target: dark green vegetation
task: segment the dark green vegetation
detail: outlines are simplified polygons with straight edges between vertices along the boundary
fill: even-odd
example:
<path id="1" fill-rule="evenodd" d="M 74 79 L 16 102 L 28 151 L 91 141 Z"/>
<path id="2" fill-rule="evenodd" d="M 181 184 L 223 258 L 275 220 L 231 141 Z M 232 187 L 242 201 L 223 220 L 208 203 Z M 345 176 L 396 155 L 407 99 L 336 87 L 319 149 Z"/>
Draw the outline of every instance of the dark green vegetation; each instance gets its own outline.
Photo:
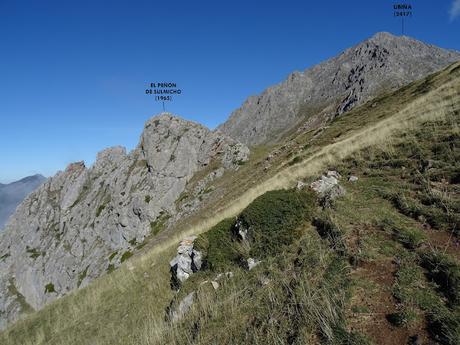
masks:
<path id="1" fill-rule="evenodd" d="M 26 252 L 29 254 L 30 258 L 35 259 L 41 256 L 42 254 L 44 257 L 45 253 L 40 252 L 35 248 L 31 248 L 27 246 L 26 247 Z"/>
<path id="2" fill-rule="evenodd" d="M 163 212 L 161 212 L 157 219 L 154 221 L 150 223 L 150 232 L 151 236 L 155 236 L 159 234 L 165 227 L 165 225 L 167 221 L 170 217 L 167 213 Z"/>
<path id="3" fill-rule="evenodd" d="M 253 201 L 237 218 L 224 220 L 196 240 L 196 248 L 205 252 L 204 269 L 186 281 L 177 295 L 173 307 L 190 291 L 198 291 L 196 304 L 183 320 L 173 326 L 174 330 L 164 339 L 165 343 L 226 344 L 301 344 L 317 341 L 327 344 L 369 344 L 368 340 L 363 335 L 348 330 L 345 318 L 345 307 L 350 295 L 350 267 L 345 256 L 332 249 L 328 238 L 323 240 L 311 223 L 314 215 L 320 211 L 312 191 L 279 190 L 266 193 Z M 216 278 L 219 273 L 232 272 L 235 276 L 218 280 L 222 287 L 215 291 L 205 282 Z M 249 256 L 262 260 L 261 264 L 250 271 L 246 270 L 245 261 Z M 238 233 L 238 229 L 247 229 L 247 235 L 244 241 Z"/>
<path id="4" fill-rule="evenodd" d="M 85 278 L 86 278 L 89 266 L 87 266 L 84 271 L 79 274 L 77 285 L 79 287 Z"/>
<path id="5" fill-rule="evenodd" d="M 367 236 L 373 236 L 357 249 L 374 261 L 385 262 L 389 269 L 387 286 L 391 285 L 392 293 L 395 303 L 386 317 L 390 324 L 399 327 L 402 332 L 409 330 L 422 338 L 428 338 L 441 344 L 460 344 L 460 297 L 459 232 L 460 186 L 456 177 L 460 167 L 460 138 L 456 126 L 460 113 L 456 112 L 444 121 L 423 124 L 420 129 L 402 135 L 394 147 L 385 149 L 367 149 L 341 165 L 342 173 L 359 173 L 365 175 L 358 183 L 367 189 L 359 191 L 362 195 L 372 199 L 372 203 L 378 206 L 363 225 L 374 228 Z M 358 240 L 350 236 L 349 242 Z"/>
<path id="6" fill-rule="evenodd" d="M 228 219 L 221 222 L 196 240 L 196 248 L 206 253 L 204 263 L 204 268 L 216 271 L 227 269 L 232 265 L 245 265 L 246 259 L 253 257 L 260 259 L 280 253 L 284 248 L 301 235 L 300 225 L 311 218 L 313 206 L 316 201 L 311 193 L 297 192 L 290 190 L 270 191 L 253 201 L 239 216 L 237 220 Z M 237 228 L 247 229 L 247 237 L 245 241 L 241 241 Z"/>
<path id="7" fill-rule="evenodd" d="M 132 256 L 134 254 L 130 251 L 127 251 L 123 253 L 120 259 L 121 264 L 122 263 Z"/>
<path id="8" fill-rule="evenodd" d="M 17 290 L 14 278 L 9 281 L 8 289 L 8 293 L 9 295 L 17 298 L 21 307 L 21 310 L 27 313 L 31 313 L 35 310 L 29 305 L 25 299 L 25 297 Z"/>
<path id="9" fill-rule="evenodd" d="M 460 343 L 460 275 L 457 222 L 460 187 L 454 173 L 460 160 L 460 137 L 454 134 L 459 113 L 455 113 L 445 120 L 428 123 L 399 137 L 394 146 L 366 149 L 334 167 L 344 176 L 352 174 L 359 176 L 358 182 L 341 182 L 348 193 L 336 201 L 333 209 L 321 209 L 310 193 L 288 190 L 268 192 L 254 201 L 235 219 L 225 220 L 200 237 L 196 244 L 206 252 L 205 269 L 191 277 L 176 296 L 176 303 L 193 290 L 197 293 L 193 308 L 182 320 L 173 325 L 164 343 L 225 344 L 301 344 L 310 343 L 333 344 L 405 344 L 416 340 L 451 345 Z M 217 278 L 217 273 L 232 271 L 235 277 L 218 282 L 222 285 L 215 291 L 206 282 Z M 243 264 L 248 257 L 262 258 L 262 263 L 251 271 L 246 271 Z M 239 238 L 236 225 L 248 229 L 248 244 Z M 442 150 L 438 149 L 441 142 L 449 143 Z M 406 207 L 409 202 L 416 206 Z"/>
<path id="10" fill-rule="evenodd" d="M 458 267 L 460 257 L 458 248 L 459 155 L 459 115 L 457 102 L 445 119 L 414 126 L 385 146 L 377 139 L 371 148 L 357 152 L 352 146 L 347 160 L 336 159 L 325 168 L 337 170 L 344 177 L 340 182 L 347 194 L 335 200 L 333 208 L 323 209 L 309 199 L 311 195 L 289 190 L 267 193 L 246 207 L 244 220 L 257 230 L 246 245 L 235 230 L 235 218 L 222 222 L 200 237 L 197 243 L 206 253 L 204 270 L 193 274 L 177 293 L 170 289 L 169 261 L 174 257 L 179 239 L 161 242 L 142 257 L 134 256 L 124 265 L 86 287 L 56 301 L 0 333 L 0 344 L 142 345 L 161 344 L 409 344 L 419 341 L 423 344 L 459 344 Z M 427 92 L 459 75 L 460 69 L 451 67 L 425 80 L 414 83 L 394 93 L 384 95 L 334 120 L 323 129 L 295 133 L 279 147 L 261 147 L 253 149 L 251 159 L 236 172 L 229 172 L 212 184 L 221 198 L 192 218 L 185 218 L 183 222 L 212 217 L 230 202 L 282 169 L 301 169 L 308 159 L 313 168 L 304 172 L 305 183 L 318 177 L 314 167 L 323 167 L 321 160 L 309 159 L 330 144 L 346 145 L 355 143 L 341 140 L 384 119 L 392 120 L 394 114 Z M 173 323 L 165 320 L 165 311 L 172 301 L 177 304 L 190 291 L 197 291 L 193 307 L 180 321 Z M 244 260 L 250 255 L 263 261 L 250 272 L 244 267 Z M 359 176 L 357 183 L 346 182 L 350 174 Z M 181 202 L 188 202 L 192 194 L 183 193 Z M 233 277 L 224 276 L 218 279 L 218 274 L 233 271 Z M 216 279 L 220 286 L 216 291 L 209 283 Z M 288 166 L 295 156 L 300 156 L 298 164 Z M 155 240 L 170 235 L 165 230 Z"/>
<path id="11" fill-rule="evenodd" d="M 55 289 L 54 284 L 50 283 L 49 283 L 45 285 L 45 292 L 48 293 L 52 293 L 56 292 Z"/>

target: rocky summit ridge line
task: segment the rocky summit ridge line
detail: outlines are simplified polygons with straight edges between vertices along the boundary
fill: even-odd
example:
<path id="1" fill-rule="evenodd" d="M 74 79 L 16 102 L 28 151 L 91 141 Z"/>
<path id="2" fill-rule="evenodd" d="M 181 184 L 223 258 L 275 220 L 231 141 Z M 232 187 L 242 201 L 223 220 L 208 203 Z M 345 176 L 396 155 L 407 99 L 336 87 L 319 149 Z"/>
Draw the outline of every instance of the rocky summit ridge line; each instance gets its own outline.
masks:
<path id="1" fill-rule="evenodd" d="M 0 235 L 0 328 L 4 328 L 8 322 L 18 319 L 24 312 L 40 309 L 47 303 L 79 287 L 87 285 L 91 280 L 116 267 L 136 249 L 159 223 L 171 222 L 180 215 L 181 210 L 176 208 L 175 202 L 195 173 L 214 161 L 220 173 L 213 171 L 204 178 L 206 183 L 221 175 L 223 169 L 237 169 L 241 161 L 247 160 L 249 151 L 245 146 L 217 131 L 212 131 L 201 125 L 179 118 L 168 113 L 164 113 L 146 122 L 138 147 L 128 154 L 123 147 L 113 147 L 100 152 L 94 165 L 88 169 L 83 162 L 72 163 L 63 171 L 50 178 L 21 204 Z"/>
<path id="2" fill-rule="evenodd" d="M 226 122 L 219 126 L 224 133 L 248 145 L 255 145 L 276 142 L 297 126 L 307 129 L 315 128 L 332 118 L 352 109 L 383 92 L 398 88 L 438 70 L 460 59 L 460 53 L 436 47 L 405 36 L 395 36 L 385 32 L 381 32 L 335 57 L 301 72 L 293 72 L 284 82 L 266 89 L 261 95 L 249 97 L 240 108 L 234 111 Z"/>
<path id="3" fill-rule="evenodd" d="M 260 97 L 252 97 L 218 130 L 212 131 L 196 123 L 163 113 L 146 122 L 138 147 L 128 154 L 123 147 L 113 147 L 100 152 L 94 165 L 87 168 L 83 162 L 74 163 L 48 180 L 19 206 L 0 236 L 0 329 L 26 312 L 42 308 L 45 304 L 75 289 L 86 285 L 92 280 L 117 267 L 145 242 L 147 236 L 165 224 L 170 226 L 186 214 L 190 214 L 201 205 L 198 196 L 183 206 L 177 203 L 188 184 L 195 176 L 200 176 L 198 185 L 203 191 L 208 183 L 221 176 L 225 170 L 238 169 L 240 164 L 248 159 L 249 150 L 241 141 L 251 145 L 277 140 L 294 127 L 308 120 L 305 128 L 312 127 L 348 110 L 383 90 L 398 86 L 421 77 L 459 58 L 459 54 L 424 44 L 408 38 L 381 33 L 339 56 L 304 72 L 292 74 L 286 82 L 269 89 Z M 401 62 L 405 53 L 411 64 Z"/>

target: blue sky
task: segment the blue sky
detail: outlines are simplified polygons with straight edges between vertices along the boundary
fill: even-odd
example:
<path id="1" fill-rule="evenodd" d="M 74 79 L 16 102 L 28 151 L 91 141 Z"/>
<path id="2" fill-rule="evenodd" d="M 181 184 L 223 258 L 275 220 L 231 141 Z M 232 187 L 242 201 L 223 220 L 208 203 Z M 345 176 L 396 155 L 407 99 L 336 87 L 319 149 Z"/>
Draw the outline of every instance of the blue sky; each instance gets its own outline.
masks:
<path id="1" fill-rule="evenodd" d="M 391 0 L 317 1 L 242 1 L 236 0 L 188 1 L 84 1 L 41 1 L 0 0 L 0 116 L 2 128 L 0 136 L 0 182 L 8 182 L 37 172 L 50 176 L 73 161 L 84 160 L 89 166 L 98 152 L 107 146 L 122 145 L 130 149 L 136 146 L 145 120 L 161 111 L 161 105 L 143 93 L 148 82 L 169 81 L 178 83 L 184 92 L 166 109 L 183 117 L 214 127 L 220 123 L 250 95 L 259 93 L 268 86 L 281 81 L 292 71 L 301 70 L 330 57 L 380 31 L 400 34 L 400 21 L 393 17 Z M 435 45 L 460 50 L 460 0 L 439 1 L 413 0 L 414 16 L 407 21 L 406 34 Z"/>

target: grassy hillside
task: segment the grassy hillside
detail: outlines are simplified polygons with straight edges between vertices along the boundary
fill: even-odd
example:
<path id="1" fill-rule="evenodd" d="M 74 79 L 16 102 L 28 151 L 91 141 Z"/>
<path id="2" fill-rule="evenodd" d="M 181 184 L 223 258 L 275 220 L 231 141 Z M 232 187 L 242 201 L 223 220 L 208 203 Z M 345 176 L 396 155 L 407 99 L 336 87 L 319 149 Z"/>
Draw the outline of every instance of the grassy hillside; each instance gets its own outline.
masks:
<path id="1" fill-rule="evenodd" d="M 251 160 L 238 171 L 216 181 L 214 199 L 210 199 L 209 207 L 178 226 L 174 231 L 163 233 L 139 255 L 131 258 L 119 269 L 95 281 L 87 287 L 58 300 L 0 333 L 0 344 L 316 344 L 405 344 L 409 341 L 430 339 L 441 344 L 460 344 L 459 190 L 460 186 L 460 63 L 393 93 L 384 95 L 337 119 L 324 129 L 291 135 L 282 146 L 259 149 Z M 199 244 L 206 253 L 206 268 L 190 277 L 179 292 L 171 291 L 168 261 L 174 256 L 178 239 L 190 233 L 201 234 Z M 344 177 L 340 182 L 347 192 L 329 208 L 323 209 L 311 192 L 291 189 L 299 179 L 310 183 L 326 168 L 338 170 Z M 171 323 L 166 316 L 166 309 L 191 291 L 196 291 L 196 298 L 191 311 L 179 322 Z M 232 231 L 236 214 L 255 230 L 249 247 L 237 242 Z M 204 282 L 228 270 L 234 277 L 221 280 L 217 291 Z M 249 272 L 240 264 L 249 256 L 262 259 L 262 263 Z M 357 183 L 347 182 L 348 174 L 359 176 Z"/>

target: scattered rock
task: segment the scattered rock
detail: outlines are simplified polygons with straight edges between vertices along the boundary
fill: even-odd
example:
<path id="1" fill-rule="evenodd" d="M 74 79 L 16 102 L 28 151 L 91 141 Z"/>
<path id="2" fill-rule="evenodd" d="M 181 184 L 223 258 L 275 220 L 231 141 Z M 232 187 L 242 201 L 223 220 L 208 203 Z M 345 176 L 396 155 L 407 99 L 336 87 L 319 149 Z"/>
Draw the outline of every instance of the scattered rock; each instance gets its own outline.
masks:
<path id="1" fill-rule="evenodd" d="M 253 258 L 248 258 L 247 261 L 247 266 L 248 270 L 252 270 L 255 267 L 261 263 L 262 262 Z"/>
<path id="2" fill-rule="evenodd" d="M 323 208 L 327 208 L 332 207 L 333 203 L 334 200 L 343 195 L 346 193 L 344 188 L 338 184 L 331 187 L 331 188 L 326 191 L 325 191 L 320 200 L 320 203 Z"/>
<path id="3" fill-rule="evenodd" d="M 176 322 L 178 321 L 189 311 L 193 304 L 196 292 L 194 291 L 190 293 L 185 297 L 184 297 L 177 307 L 173 310 L 169 312 L 169 317 L 171 321 L 172 322 Z"/>
<path id="4" fill-rule="evenodd" d="M 248 230 L 250 229 L 247 229 L 241 220 L 242 219 L 237 219 L 236 223 L 235 224 L 235 228 L 237 232 L 237 234 L 242 241 L 246 241 L 248 236 Z"/>
<path id="5" fill-rule="evenodd" d="M 323 194 L 338 184 L 338 179 L 334 177 L 328 177 L 323 175 L 320 179 L 310 184 L 310 188 L 314 190 L 315 192 L 319 194 Z"/>
<path id="6" fill-rule="evenodd" d="M 306 184 L 304 182 L 300 181 L 298 181 L 296 187 L 297 190 L 303 190 L 301 189 L 305 188 Z"/>
<path id="7" fill-rule="evenodd" d="M 270 283 L 270 279 L 269 279 L 265 276 L 263 276 L 259 278 L 259 281 L 262 286 L 268 285 Z"/>
<path id="8" fill-rule="evenodd" d="M 202 253 L 199 251 L 193 248 L 194 241 L 196 238 L 196 236 L 192 236 L 182 240 L 177 250 L 177 254 L 175 258 L 170 261 L 171 273 L 172 274 L 171 281 L 171 285 L 174 289 L 178 289 L 183 281 L 189 278 L 190 275 L 200 269 L 202 264 Z"/>
<path id="9" fill-rule="evenodd" d="M 358 177 L 353 175 L 349 176 L 349 177 L 348 181 L 352 182 L 356 182 L 358 181 Z"/>
<path id="10" fill-rule="evenodd" d="M 337 180 L 341 179 L 341 175 L 336 171 L 333 171 L 329 170 L 331 171 L 327 171 L 326 175 L 328 176 L 326 177 L 333 177 L 337 179 Z"/>
<path id="11" fill-rule="evenodd" d="M 213 285 L 214 290 L 217 290 L 219 287 L 219 283 L 216 281 L 211 281 L 212 287 Z"/>
<path id="12" fill-rule="evenodd" d="M 318 194 L 320 198 L 320 203 L 324 208 L 331 207 L 334 200 L 340 196 L 345 195 L 345 189 L 339 185 L 339 180 L 341 176 L 338 172 L 334 171 L 327 171 L 326 175 L 322 175 L 320 179 L 310 184 L 310 188 L 314 190 Z"/>

